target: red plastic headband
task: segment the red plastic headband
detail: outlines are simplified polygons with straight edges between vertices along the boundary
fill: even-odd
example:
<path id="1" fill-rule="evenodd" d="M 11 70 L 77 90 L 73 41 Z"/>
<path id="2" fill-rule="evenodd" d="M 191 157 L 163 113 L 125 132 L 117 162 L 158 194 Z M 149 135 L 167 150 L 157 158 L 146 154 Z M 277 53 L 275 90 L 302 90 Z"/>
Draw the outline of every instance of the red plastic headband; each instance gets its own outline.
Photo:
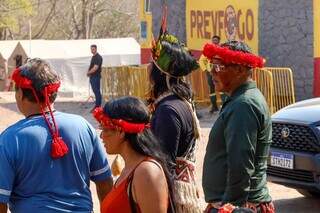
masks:
<path id="1" fill-rule="evenodd" d="M 16 68 L 13 72 L 12 77 L 12 79 L 18 87 L 26 89 L 31 89 L 33 90 L 34 88 L 31 80 L 21 75 L 21 70 L 20 68 Z M 58 89 L 60 86 L 60 81 L 55 83 L 49 84 L 43 88 L 44 89 L 40 92 L 42 93 L 44 97 L 58 91 Z"/>
<path id="2" fill-rule="evenodd" d="M 126 121 L 122 119 L 112 119 L 104 113 L 103 109 L 102 107 L 98 107 L 94 109 L 92 113 L 95 118 L 104 128 L 111 129 L 119 129 L 125 132 L 126 133 L 138 133 L 142 132 L 145 128 L 150 128 L 150 124 L 138 123 L 133 123 Z"/>
<path id="3" fill-rule="evenodd" d="M 246 53 L 241 51 L 237 51 L 231 50 L 230 49 L 226 47 L 222 47 L 218 45 L 208 43 L 204 46 L 203 51 L 203 55 L 207 57 L 207 58 L 211 60 L 214 58 L 218 58 L 224 62 L 222 63 L 229 64 L 237 64 L 247 66 L 253 68 L 257 68 L 257 67 L 261 68 L 264 66 L 265 60 L 265 59 L 256 55 L 250 53 Z"/>
<path id="4" fill-rule="evenodd" d="M 40 106 L 41 112 L 49 129 L 50 133 L 52 137 L 51 152 L 51 157 L 55 159 L 62 157 L 68 153 L 68 148 L 64 141 L 63 141 L 62 137 L 59 136 L 58 128 L 54 118 L 52 110 L 50 106 L 48 95 L 50 95 L 54 92 L 57 92 L 59 87 L 60 87 L 60 82 L 49 84 L 44 87 L 41 92 L 45 98 L 45 104 L 49 109 L 50 115 L 52 119 L 53 123 L 53 125 L 50 123 L 47 117 L 44 112 L 44 107 L 40 102 L 31 80 L 21 75 L 21 70 L 22 69 L 19 68 L 15 69 L 12 75 L 12 79 L 18 87 L 25 89 L 31 89 L 35 98 L 37 102 Z"/>

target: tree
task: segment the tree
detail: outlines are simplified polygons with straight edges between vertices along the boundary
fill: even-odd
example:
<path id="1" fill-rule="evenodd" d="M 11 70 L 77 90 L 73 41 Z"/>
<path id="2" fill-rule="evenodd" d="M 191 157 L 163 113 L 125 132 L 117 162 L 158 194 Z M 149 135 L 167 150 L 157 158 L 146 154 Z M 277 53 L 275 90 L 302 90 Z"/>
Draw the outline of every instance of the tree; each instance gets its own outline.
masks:
<path id="1" fill-rule="evenodd" d="M 70 0 L 71 14 L 71 22 L 72 24 L 71 29 L 73 33 L 73 37 L 77 39 L 80 38 L 82 39 L 91 38 L 94 32 L 94 37 L 99 36 L 106 37 L 106 34 L 104 35 L 98 32 L 106 26 L 105 20 L 110 24 L 113 20 L 117 22 L 116 24 L 124 29 L 128 29 L 128 25 L 132 19 L 137 18 L 137 10 L 135 11 L 136 13 L 123 9 L 126 5 L 130 5 L 133 9 L 132 5 L 138 5 L 129 3 L 134 1 L 118 0 L 83 0 L 79 1 L 75 0 Z"/>
<path id="2" fill-rule="evenodd" d="M 21 18 L 26 17 L 32 14 L 32 5 L 30 0 L 1 0 L 0 3 L 0 38 L 1 40 L 5 40 L 9 38 L 14 39 L 13 34 L 14 32 L 19 30 L 18 19 Z"/>
<path id="3" fill-rule="evenodd" d="M 56 10 L 57 0 L 48 0 L 50 1 L 46 1 L 50 4 L 48 8 L 50 8 L 48 13 L 46 13 L 45 18 L 44 18 L 42 23 L 40 24 L 39 28 L 35 34 L 33 35 L 32 36 L 33 39 L 38 39 L 43 37 L 46 32 L 47 28 L 48 28 L 49 24 L 52 20 L 56 13 Z M 40 0 L 37 2 L 40 3 Z"/>
<path id="4" fill-rule="evenodd" d="M 28 39 L 30 27 L 27 20 L 30 20 L 32 24 L 32 39 L 80 39 L 95 38 L 118 37 L 124 37 L 131 36 L 138 39 L 139 33 L 138 6 L 138 0 L 0 0 L 0 21 L 5 19 L 8 15 L 2 15 L 1 9 L 7 8 L 6 13 L 11 15 L 11 22 L 2 28 L 0 23 L 0 39 L 6 39 L 10 38 L 21 39 Z M 15 12 L 18 8 L 21 10 L 18 16 Z M 14 1 L 15 6 L 12 5 Z"/>

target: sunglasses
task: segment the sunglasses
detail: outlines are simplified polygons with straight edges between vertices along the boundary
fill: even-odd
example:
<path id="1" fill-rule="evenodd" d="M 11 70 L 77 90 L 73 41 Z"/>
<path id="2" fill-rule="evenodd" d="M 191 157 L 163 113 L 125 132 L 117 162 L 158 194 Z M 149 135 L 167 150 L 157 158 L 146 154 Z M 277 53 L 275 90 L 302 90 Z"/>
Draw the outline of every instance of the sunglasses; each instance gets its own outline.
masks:
<path id="1" fill-rule="evenodd" d="M 225 69 L 225 65 L 219 64 L 211 64 L 212 69 L 211 70 L 217 73 L 219 72 L 223 72 Z"/>

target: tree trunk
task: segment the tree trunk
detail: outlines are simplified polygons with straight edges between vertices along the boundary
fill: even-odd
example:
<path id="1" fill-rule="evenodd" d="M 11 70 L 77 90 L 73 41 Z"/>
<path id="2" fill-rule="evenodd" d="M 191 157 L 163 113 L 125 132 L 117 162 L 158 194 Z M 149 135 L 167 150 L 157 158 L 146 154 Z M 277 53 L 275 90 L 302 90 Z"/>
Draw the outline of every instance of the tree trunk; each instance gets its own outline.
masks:
<path id="1" fill-rule="evenodd" d="M 40 30 L 31 38 L 35 39 L 38 39 L 42 37 L 45 33 L 48 26 L 52 18 L 54 17 L 55 13 L 56 4 L 57 0 L 52 0 L 52 5 L 50 11 L 48 15 L 44 21 L 41 27 L 40 26 Z"/>
<path id="2" fill-rule="evenodd" d="M 87 1 L 83 0 L 82 1 L 82 10 L 81 25 L 81 36 L 80 36 L 82 39 L 86 39 L 87 29 Z"/>

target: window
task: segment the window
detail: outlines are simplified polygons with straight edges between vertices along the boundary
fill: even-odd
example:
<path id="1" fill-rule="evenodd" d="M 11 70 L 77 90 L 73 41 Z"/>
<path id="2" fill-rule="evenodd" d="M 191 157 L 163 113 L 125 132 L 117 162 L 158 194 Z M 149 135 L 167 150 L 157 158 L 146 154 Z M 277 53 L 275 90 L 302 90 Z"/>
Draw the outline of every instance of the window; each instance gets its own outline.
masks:
<path id="1" fill-rule="evenodd" d="M 147 22 L 143 21 L 141 23 L 141 30 L 140 34 L 141 32 L 141 37 L 142 39 L 146 39 L 147 37 Z"/>
<path id="2" fill-rule="evenodd" d="M 22 59 L 22 55 L 18 54 L 14 57 L 15 61 L 16 67 L 17 68 L 21 66 L 23 62 Z"/>
<path id="3" fill-rule="evenodd" d="M 150 0 L 145 0 L 145 12 L 151 12 L 150 9 Z"/>

